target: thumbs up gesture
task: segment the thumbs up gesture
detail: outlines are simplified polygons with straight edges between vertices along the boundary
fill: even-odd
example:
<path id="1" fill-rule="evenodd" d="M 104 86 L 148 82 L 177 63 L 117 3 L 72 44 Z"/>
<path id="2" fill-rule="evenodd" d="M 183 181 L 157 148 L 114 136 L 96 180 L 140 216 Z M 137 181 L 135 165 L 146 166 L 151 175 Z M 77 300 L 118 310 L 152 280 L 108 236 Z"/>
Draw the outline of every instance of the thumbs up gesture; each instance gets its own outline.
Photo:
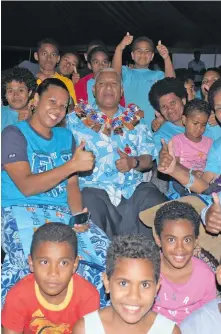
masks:
<path id="1" fill-rule="evenodd" d="M 126 46 L 130 45 L 131 44 L 133 40 L 133 35 L 132 37 L 128 31 L 126 35 L 127 36 L 125 36 L 119 45 L 120 45 L 122 51 L 123 50 L 124 50 Z"/>
<path id="2" fill-rule="evenodd" d="M 165 120 L 161 114 L 157 111 L 155 111 L 155 115 L 156 117 L 152 122 L 151 127 L 152 125 L 152 130 L 155 132 L 162 126 L 165 121 Z"/>
<path id="3" fill-rule="evenodd" d="M 117 151 L 120 157 L 120 159 L 116 160 L 115 165 L 116 163 L 116 168 L 117 168 L 119 172 L 124 173 L 129 171 L 133 168 L 135 167 L 136 163 L 136 159 L 133 157 L 129 156 L 124 152 L 118 149 Z"/>
<path id="4" fill-rule="evenodd" d="M 156 47 L 159 53 L 164 60 L 168 58 L 169 56 L 169 52 L 166 46 L 161 44 L 161 41 L 162 40 L 158 41 L 158 45 Z"/>
<path id="5" fill-rule="evenodd" d="M 206 213 L 206 230 L 211 233 L 214 234 L 219 234 L 221 231 L 221 205 L 220 200 L 218 194 L 214 193 L 212 195 L 213 199 L 213 203 Z"/>
<path id="6" fill-rule="evenodd" d="M 95 163 L 95 158 L 92 152 L 86 151 L 84 150 L 85 146 L 85 142 L 83 141 L 81 141 L 80 145 L 76 148 L 75 153 L 72 158 L 72 160 L 75 164 L 75 168 L 78 172 L 89 171 L 93 169 L 94 161 Z"/>
<path id="7" fill-rule="evenodd" d="M 77 82 L 80 80 L 80 76 L 78 72 L 77 74 L 77 70 L 75 65 L 74 68 L 74 70 L 72 74 L 72 81 L 74 85 L 78 83 Z"/>
<path id="8" fill-rule="evenodd" d="M 174 171 L 176 164 L 176 160 L 173 149 L 172 141 L 170 141 L 167 145 L 164 139 L 161 140 L 162 144 L 162 148 L 159 154 L 159 159 L 158 170 L 162 173 L 166 174 L 170 174 Z"/>

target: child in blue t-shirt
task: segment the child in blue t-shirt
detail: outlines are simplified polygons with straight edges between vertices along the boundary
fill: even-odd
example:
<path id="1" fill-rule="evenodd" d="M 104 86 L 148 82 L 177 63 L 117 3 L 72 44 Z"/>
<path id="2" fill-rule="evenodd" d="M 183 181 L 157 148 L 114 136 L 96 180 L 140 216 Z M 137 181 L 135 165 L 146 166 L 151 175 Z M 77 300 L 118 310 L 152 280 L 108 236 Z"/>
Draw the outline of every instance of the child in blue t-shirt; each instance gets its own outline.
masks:
<path id="1" fill-rule="evenodd" d="M 153 71 L 149 69 L 150 62 L 153 60 L 155 48 L 153 41 L 147 37 L 139 37 L 133 41 L 133 36 L 127 34 L 116 48 L 113 60 L 112 67 L 120 73 L 122 72 L 123 87 L 124 87 L 125 104 L 136 103 L 144 112 L 144 117 L 147 125 L 151 130 L 151 123 L 155 117 L 154 110 L 150 104 L 148 96 L 150 90 L 153 84 L 157 81 L 164 78 L 164 76 L 175 77 L 175 74 L 170 56 L 167 48 L 158 41 L 157 50 L 164 60 L 165 68 L 165 75 L 161 70 Z M 131 55 L 135 65 L 133 69 L 126 66 L 122 66 L 122 57 L 123 51 L 128 44 L 129 46 L 132 42 L 132 50 Z"/>

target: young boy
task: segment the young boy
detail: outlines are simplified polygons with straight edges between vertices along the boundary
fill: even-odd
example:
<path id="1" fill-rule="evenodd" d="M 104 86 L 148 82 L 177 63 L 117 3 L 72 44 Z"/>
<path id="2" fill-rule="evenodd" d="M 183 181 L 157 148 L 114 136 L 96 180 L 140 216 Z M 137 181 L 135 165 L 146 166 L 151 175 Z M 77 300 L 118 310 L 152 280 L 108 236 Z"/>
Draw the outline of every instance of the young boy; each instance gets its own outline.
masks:
<path id="1" fill-rule="evenodd" d="M 29 265 L 32 273 L 21 280 L 8 292 L 2 314 L 2 323 L 5 334 L 38 333 L 63 333 L 67 334 L 72 332 L 72 329 L 76 321 L 86 314 L 98 309 L 99 307 L 99 295 L 96 289 L 90 283 L 79 276 L 75 273 L 78 266 L 77 247 L 77 240 L 75 232 L 67 225 L 60 223 L 49 223 L 38 228 L 33 237 L 29 259 Z"/>
<path id="2" fill-rule="evenodd" d="M 151 130 L 151 123 L 154 119 L 154 111 L 149 102 L 148 95 L 152 85 L 157 81 L 165 77 L 163 71 L 153 71 L 149 69 L 150 62 L 153 60 L 155 48 L 152 40 L 145 36 L 139 37 L 133 41 L 133 37 L 128 33 L 117 47 L 113 59 L 113 67 L 117 72 L 122 74 L 123 85 L 126 105 L 133 103 L 137 104 L 144 112 L 144 117 L 147 125 Z M 165 66 L 165 76 L 175 77 L 175 74 L 168 50 L 163 44 L 162 46 L 160 40 L 157 47 L 158 51 L 164 60 Z M 126 66 L 122 66 L 122 54 L 127 45 L 129 45 L 133 42 L 131 55 L 135 65 L 133 69 Z"/>
<path id="3" fill-rule="evenodd" d="M 5 75 L 2 79 L 2 97 L 8 105 L 6 106 L 1 106 L 1 129 L 3 130 L 6 126 L 15 124 L 18 121 L 27 119 L 31 114 L 31 110 L 29 110 L 28 105 L 31 96 L 36 87 L 36 81 L 34 77 L 28 69 L 16 67 L 7 71 Z"/>
<path id="4" fill-rule="evenodd" d="M 52 78 L 57 78 L 64 82 L 68 89 L 71 97 L 72 98 L 74 103 L 76 103 L 76 97 L 75 93 L 74 86 L 71 80 L 64 76 L 59 74 L 55 71 L 55 69 L 60 60 L 59 51 L 59 47 L 57 43 L 51 39 L 44 39 L 38 43 L 37 50 L 38 51 L 34 53 L 34 56 L 35 60 L 39 62 L 40 71 L 37 75 L 37 84 L 39 85 L 41 82 L 47 78 L 54 77 Z"/>
<path id="5" fill-rule="evenodd" d="M 107 252 L 106 269 L 104 276 L 104 281 L 106 292 L 110 294 L 111 306 L 87 315 L 77 323 L 73 330 L 73 334 L 83 334 L 106 333 L 110 334 L 123 333 L 131 334 L 140 333 L 162 334 L 177 333 L 181 333 L 175 323 L 156 313 L 151 310 L 153 304 L 160 286 L 159 278 L 160 270 L 160 254 L 159 249 L 155 243 L 142 235 L 124 235 L 115 237 Z"/>
<path id="6" fill-rule="evenodd" d="M 217 298 L 213 300 L 198 310 L 194 312 L 188 317 L 186 319 L 183 323 L 181 323 L 182 334 L 206 334 L 210 333 L 215 334 L 220 334 L 221 318 L 221 298 L 217 296 Z M 216 276 L 218 284 L 221 285 L 221 265 L 219 265 L 216 272 Z"/>

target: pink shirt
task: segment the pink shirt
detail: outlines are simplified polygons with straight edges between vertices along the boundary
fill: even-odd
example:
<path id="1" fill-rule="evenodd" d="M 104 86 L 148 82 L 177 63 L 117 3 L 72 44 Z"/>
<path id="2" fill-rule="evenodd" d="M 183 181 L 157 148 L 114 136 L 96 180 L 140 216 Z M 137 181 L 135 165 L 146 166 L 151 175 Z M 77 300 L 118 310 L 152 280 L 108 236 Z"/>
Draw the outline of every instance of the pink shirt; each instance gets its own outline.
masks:
<path id="1" fill-rule="evenodd" d="M 202 136 L 202 140 L 198 143 L 193 142 L 188 139 L 184 134 L 178 134 L 172 138 L 173 147 L 175 155 L 175 156 L 180 158 L 180 163 L 184 166 L 189 169 L 193 168 L 194 170 L 198 170 L 203 171 L 205 167 L 208 153 L 213 142 L 212 139 L 209 138 L 205 136 Z"/>
<path id="2" fill-rule="evenodd" d="M 170 319 L 179 324 L 181 322 L 191 313 L 210 301 L 216 298 L 216 289 L 215 276 L 214 274 L 207 264 L 193 256 L 192 261 L 193 271 L 191 276 L 187 283 L 181 284 L 176 284 L 167 280 L 161 273 L 161 286 L 153 308 L 154 311 L 163 315 Z"/>

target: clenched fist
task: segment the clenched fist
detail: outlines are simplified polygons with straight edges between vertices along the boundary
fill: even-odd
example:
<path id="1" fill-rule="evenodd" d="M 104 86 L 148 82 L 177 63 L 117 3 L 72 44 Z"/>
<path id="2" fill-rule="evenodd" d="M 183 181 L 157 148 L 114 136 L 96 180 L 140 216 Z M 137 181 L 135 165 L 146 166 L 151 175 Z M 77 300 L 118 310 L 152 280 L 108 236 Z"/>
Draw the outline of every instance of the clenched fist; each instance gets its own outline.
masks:
<path id="1" fill-rule="evenodd" d="M 82 141 L 78 147 L 77 147 L 74 155 L 71 160 L 75 165 L 75 169 L 79 172 L 89 171 L 93 169 L 94 164 L 95 160 L 95 157 L 92 152 L 86 151 L 84 150 L 85 144 L 86 143 Z"/>
<path id="2" fill-rule="evenodd" d="M 159 53 L 164 60 L 168 58 L 169 56 L 169 52 L 166 46 L 161 44 L 161 41 L 159 41 L 157 47 L 156 47 Z"/>

